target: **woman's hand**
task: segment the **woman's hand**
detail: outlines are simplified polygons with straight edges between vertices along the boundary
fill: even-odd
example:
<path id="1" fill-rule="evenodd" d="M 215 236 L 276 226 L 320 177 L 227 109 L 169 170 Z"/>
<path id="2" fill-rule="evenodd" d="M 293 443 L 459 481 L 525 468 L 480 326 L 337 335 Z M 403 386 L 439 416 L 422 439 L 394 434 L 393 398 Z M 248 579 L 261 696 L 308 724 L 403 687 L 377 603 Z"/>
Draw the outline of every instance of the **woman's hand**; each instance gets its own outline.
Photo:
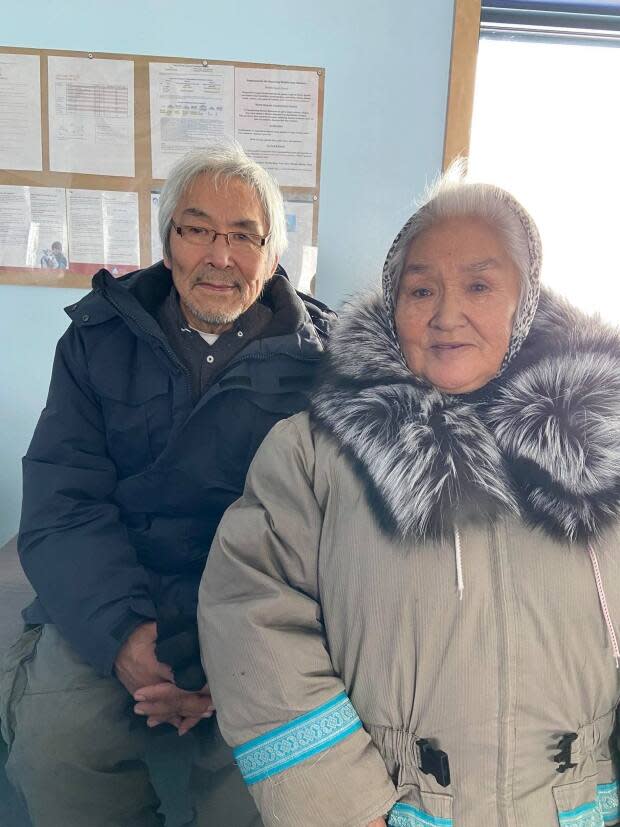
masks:
<path id="1" fill-rule="evenodd" d="M 368 827 L 386 827 L 386 823 L 385 819 L 381 818 L 374 820 L 368 824 Z"/>

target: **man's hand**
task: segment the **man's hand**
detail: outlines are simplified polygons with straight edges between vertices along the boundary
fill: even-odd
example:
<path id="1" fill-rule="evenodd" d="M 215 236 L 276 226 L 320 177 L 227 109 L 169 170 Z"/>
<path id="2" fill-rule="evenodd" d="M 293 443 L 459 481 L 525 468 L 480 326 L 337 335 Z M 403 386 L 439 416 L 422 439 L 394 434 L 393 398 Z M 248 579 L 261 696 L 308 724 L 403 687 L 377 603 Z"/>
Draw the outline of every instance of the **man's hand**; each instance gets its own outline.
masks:
<path id="1" fill-rule="evenodd" d="M 134 698 L 137 702 L 134 708 L 136 714 L 148 716 L 146 722 L 148 726 L 152 727 L 165 722 L 171 723 L 177 727 L 179 735 L 184 735 L 194 727 L 201 719 L 211 717 L 214 711 L 214 707 L 207 683 L 199 692 L 189 692 L 167 682 L 154 685 L 144 686 L 134 693 Z"/>
<path id="2" fill-rule="evenodd" d="M 141 687 L 160 683 L 164 681 L 173 681 L 173 674 L 171 669 L 168 665 L 158 661 L 155 655 L 155 644 L 157 636 L 157 626 L 155 622 L 150 622 L 138 626 L 129 636 L 119 651 L 114 666 L 116 676 L 132 696 Z"/>

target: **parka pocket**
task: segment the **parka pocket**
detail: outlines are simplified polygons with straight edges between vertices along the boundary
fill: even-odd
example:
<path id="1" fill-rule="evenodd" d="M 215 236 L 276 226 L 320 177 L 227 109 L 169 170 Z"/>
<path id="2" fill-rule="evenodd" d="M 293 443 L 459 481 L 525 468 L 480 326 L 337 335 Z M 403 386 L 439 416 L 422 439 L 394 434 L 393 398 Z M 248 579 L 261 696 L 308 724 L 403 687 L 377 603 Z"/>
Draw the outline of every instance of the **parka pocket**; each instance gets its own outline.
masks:
<path id="1" fill-rule="evenodd" d="M 617 779 L 617 772 L 616 768 L 611 760 L 602 760 L 597 762 L 597 781 L 596 790 L 597 800 L 603 819 L 603 823 L 608 827 L 612 827 L 612 825 L 620 825 L 620 785 Z"/>
<path id="2" fill-rule="evenodd" d="M 398 793 L 402 796 L 398 803 L 391 810 L 388 817 L 388 827 L 453 827 L 453 799 L 451 795 L 423 791 L 417 785 L 404 785 L 398 788 Z"/>
<path id="3" fill-rule="evenodd" d="M 435 769 L 427 767 L 423 769 L 424 762 L 420 750 L 423 739 L 414 732 L 375 725 L 370 725 L 370 736 L 381 753 L 386 765 L 387 770 L 395 786 L 399 800 L 390 811 L 387 822 L 388 827 L 453 827 L 453 796 L 443 790 L 451 788 L 448 767 L 439 764 Z M 441 783 L 434 769 L 441 772 Z"/>
<path id="4" fill-rule="evenodd" d="M 99 388 L 100 398 L 106 432 L 108 450 L 123 477 L 140 470 L 154 461 L 163 448 L 168 434 L 171 420 L 171 397 L 169 393 L 169 378 L 162 374 L 155 373 L 147 377 L 133 377 L 133 382 L 126 387 L 117 387 L 111 382 L 104 388 Z"/>
<path id="5" fill-rule="evenodd" d="M 13 742 L 15 730 L 15 709 L 24 694 L 27 682 L 25 665 L 34 655 L 42 633 L 43 626 L 35 626 L 22 633 L 18 639 L 5 654 L 0 675 L 0 728 L 3 738 L 9 749 Z"/>
<path id="6" fill-rule="evenodd" d="M 554 786 L 553 793 L 558 813 L 558 819 L 560 827 L 609 827 L 620 824 L 619 791 L 618 781 L 613 778 L 613 771 L 611 761 L 598 762 L 599 772 L 582 780 Z"/>

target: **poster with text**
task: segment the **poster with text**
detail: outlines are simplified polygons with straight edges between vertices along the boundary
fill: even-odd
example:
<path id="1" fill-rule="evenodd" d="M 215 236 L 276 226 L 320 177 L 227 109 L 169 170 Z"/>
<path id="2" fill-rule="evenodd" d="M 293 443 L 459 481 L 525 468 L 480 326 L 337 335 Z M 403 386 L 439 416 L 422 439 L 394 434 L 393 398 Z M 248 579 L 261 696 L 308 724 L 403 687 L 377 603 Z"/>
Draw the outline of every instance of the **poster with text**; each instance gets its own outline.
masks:
<path id="1" fill-rule="evenodd" d="M 0 187 L 0 267 L 20 270 L 25 268 L 55 271 L 60 275 L 68 267 L 67 250 L 67 226 L 65 192 L 64 188 L 33 187 L 4 185 Z"/>
<path id="2" fill-rule="evenodd" d="M 134 192 L 102 191 L 70 188 L 67 192 L 67 205 L 69 236 L 70 268 L 73 272 L 93 275 L 98 269 L 105 267 L 116 277 L 139 268 L 139 221 L 138 194 Z"/>
<path id="3" fill-rule="evenodd" d="M 299 290 L 306 293 L 312 293 L 313 281 L 316 274 L 317 250 L 312 241 L 313 237 L 314 207 L 313 202 L 298 202 L 285 200 L 288 246 L 281 258 L 280 262 L 286 271 L 293 285 Z"/>
<path id="4" fill-rule="evenodd" d="M 0 53 L 0 169 L 42 171 L 41 89 L 40 84 L 40 59 L 38 55 L 32 55 Z"/>
<path id="5" fill-rule="evenodd" d="M 316 72 L 289 70 L 236 67 L 235 72 L 235 137 L 249 155 L 272 173 L 281 186 L 300 187 L 314 187 L 317 183 L 317 134 L 319 78 Z"/>
<path id="6" fill-rule="evenodd" d="M 234 66 L 162 63 L 149 63 L 151 128 L 152 178 L 166 178 L 172 165 L 189 151 L 203 148 L 211 142 L 234 137 Z"/>
<path id="7" fill-rule="evenodd" d="M 133 177 L 135 173 L 134 140 L 134 66 L 132 61 L 107 59 L 49 56 L 48 61 L 48 78 L 50 169 L 54 171 Z"/>

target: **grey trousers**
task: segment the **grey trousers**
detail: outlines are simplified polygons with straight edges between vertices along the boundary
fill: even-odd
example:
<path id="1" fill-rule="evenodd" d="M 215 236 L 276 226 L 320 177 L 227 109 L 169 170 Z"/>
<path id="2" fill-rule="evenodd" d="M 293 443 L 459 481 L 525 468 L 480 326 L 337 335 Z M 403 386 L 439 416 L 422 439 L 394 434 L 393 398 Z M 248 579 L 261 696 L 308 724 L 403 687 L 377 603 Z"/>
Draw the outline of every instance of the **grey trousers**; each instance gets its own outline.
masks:
<path id="1" fill-rule="evenodd" d="M 0 678 L 0 726 L 9 750 L 6 773 L 25 801 L 34 827 L 162 827 L 165 819 L 157 812 L 160 802 L 151 783 L 144 759 L 146 751 L 156 749 L 159 736 L 132 712 L 133 701 L 122 685 L 113 677 L 102 678 L 69 647 L 51 624 L 26 631 L 7 653 Z M 261 827 L 260 817 L 234 763 L 231 750 L 222 739 L 214 717 L 184 737 L 194 739 L 195 745 L 190 787 L 196 827 Z"/>

